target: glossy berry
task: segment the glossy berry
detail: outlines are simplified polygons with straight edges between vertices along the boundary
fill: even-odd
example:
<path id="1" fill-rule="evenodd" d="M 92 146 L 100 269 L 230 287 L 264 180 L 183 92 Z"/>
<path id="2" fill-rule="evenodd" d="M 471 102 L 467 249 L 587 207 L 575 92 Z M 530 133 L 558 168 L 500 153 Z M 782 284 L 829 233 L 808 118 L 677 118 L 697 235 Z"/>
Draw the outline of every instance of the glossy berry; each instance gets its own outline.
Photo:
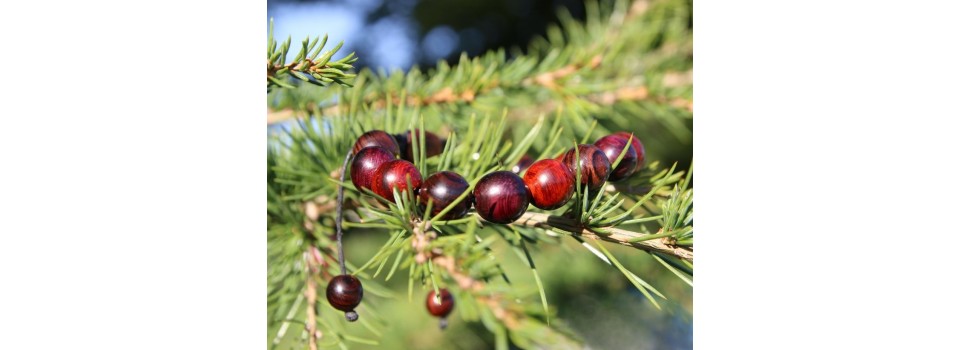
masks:
<path id="1" fill-rule="evenodd" d="M 525 170 L 529 168 L 534 161 L 534 159 L 528 155 L 523 155 L 516 165 L 511 169 L 514 173 L 518 174 L 522 174 Z"/>
<path id="2" fill-rule="evenodd" d="M 533 163 L 526 171 L 522 179 L 526 185 L 530 195 L 531 204 L 538 208 L 548 210 L 559 208 L 569 200 L 574 192 L 575 175 L 561 162 L 554 159 L 544 159 Z"/>
<path id="3" fill-rule="evenodd" d="M 487 221 L 504 224 L 514 222 L 525 212 L 529 202 L 528 193 L 523 181 L 519 176 L 509 171 L 497 171 L 484 176 L 477 184 L 474 190 L 474 205 L 479 215 Z"/>
<path id="4" fill-rule="evenodd" d="M 395 155 L 400 155 L 400 148 L 395 139 L 389 134 L 380 130 L 373 130 L 365 133 L 360 136 L 354 145 L 352 150 L 353 154 L 357 154 L 361 149 L 368 147 L 381 147 Z"/>
<path id="5" fill-rule="evenodd" d="M 592 145 L 582 144 L 577 146 L 579 154 L 579 164 L 581 175 L 580 183 L 588 188 L 591 193 L 595 193 L 607 179 L 611 170 L 611 165 L 606 155 L 598 148 Z M 571 149 L 564 154 L 563 159 L 564 164 L 570 169 L 576 179 L 576 170 L 577 162 L 573 161 L 576 157 L 576 150 Z"/>
<path id="6" fill-rule="evenodd" d="M 440 288 L 440 297 L 438 301 L 435 291 L 431 290 L 427 296 L 426 301 L 426 306 L 429 313 L 434 316 L 439 317 L 446 317 L 451 313 L 454 307 L 454 299 L 451 293 L 446 288 Z"/>
<path id="7" fill-rule="evenodd" d="M 620 136 L 626 140 L 630 140 L 631 145 L 634 150 L 637 154 L 637 159 L 636 172 L 639 172 L 644 167 L 645 163 L 645 149 L 643 145 L 638 138 L 636 134 L 633 134 L 633 138 L 630 139 L 631 133 L 620 131 L 622 132 L 617 132 L 611 135 Z"/>
<path id="8" fill-rule="evenodd" d="M 407 179 L 409 176 L 409 183 L 413 187 L 409 189 L 411 193 L 421 186 L 422 180 L 421 175 L 413 163 L 400 159 L 387 162 L 380 165 L 374 174 L 371 186 L 372 191 L 390 202 L 394 202 L 393 190 L 396 189 L 398 193 L 403 193 L 407 188 Z"/>
<path id="9" fill-rule="evenodd" d="M 367 147 L 357 152 L 352 162 L 350 170 L 351 180 L 357 189 L 366 188 L 372 190 L 372 182 L 375 173 L 379 166 L 396 158 L 393 154 L 381 147 Z"/>
<path id="10" fill-rule="evenodd" d="M 363 297 L 363 289 L 360 280 L 351 275 L 337 275 L 329 283 L 327 287 L 326 294 L 327 299 L 331 306 L 341 311 L 344 311 L 348 321 L 355 321 L 358 317 L 354 310 L 360 303 Z"/>
<path id="11" fill-rule="evenodd" d="M 419 143 L 420 129 L 414 129 L 406 132 L 394 135 L 395 138 L 400 146 L 400 153 L 403 160 L 414 161 L 413 156 L 413 148 L 414 142 L 419 148 Z M 435 133 L 424 130 L 424 138 L 426 150 L 426 157 L 430 157 L 438 155 L 442 153 L 445 145 L 445 140 L 441 140 Z"/>
<path id="12" fill-rule="evenodd" d="M 637 154 L 632 145 L 628 144 L 628 139 L 618 135 L 608 135 L 597 140 L 594 145 L 602 151 L 607 157 L 612 165 L 620 155 L 623 150 L 627 149 L 617 167 L 613 169 L 609 176 L 608 181 L 614 182 L 630 177 L 636 170 L 637 160 Z"/>
<path id="13" fill-rule="evenodd" d="M 469 188 L 469 184 L 461 175 L 448 171 L 442 171 L 432 175 L 426 179 L 420 187 L 419 196 L 419 203 L 421 210 L 426 210 L 428 202 L 432 199 L 432 203 L 431 217 L 437 215 L 445 208 L 452 203 Z M 470 207 L 470 198 L 465 198 L 444 215 L 441 219 L 446 220 L 451 220 L 461 218 L 466 215 Z"/>

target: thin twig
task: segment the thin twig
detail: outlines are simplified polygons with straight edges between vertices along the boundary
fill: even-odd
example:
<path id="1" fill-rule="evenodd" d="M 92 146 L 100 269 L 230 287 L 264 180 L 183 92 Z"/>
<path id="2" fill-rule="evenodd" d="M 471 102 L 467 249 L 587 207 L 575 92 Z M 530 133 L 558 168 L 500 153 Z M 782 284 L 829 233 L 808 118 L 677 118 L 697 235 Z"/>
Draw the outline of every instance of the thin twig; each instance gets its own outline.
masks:
<path id="1" fill-rule="evenodd" d="M 604 105 L 611 105 L 618 102 L 629 101 L 650 101 L 692 111 L 692 101 L 681 98 L 669 99 L 663 96 L 653 96 L 649 94 L 647 88 L 643 86 L 627 86 L 619 88 L 615 91 L 598 93 L 582 96 L 585 100 Z M 469 102 L 477 97 L 472 90 L 461 93 L 459 97 L 451 92 L 452 90 L 445 89 L 427 98 L 409 97 L 406 106 L 425 106 L 438 103 Z M 305 118 L 312 113 L 303 111 L 299 112 L 289 108 L 277 110 L 269 110 L 267 114 L 267 121 L 268 125 L 279 123 L 292 119 Z M 530 107 L 536 110 L 546 112 L 551 111 L 557 107 L 557 101 L 549 100 L 543 103 Z M 335 115 L 340 113 L 340 105 L 331 105 L 319 110 L 319 115 Z M 385 99 L 370 102 L 374 109 L 386 107 Z M 521 108 L 516 108 L 515 111 L 526 111 Z M 313 109 L 308 106 L 307 110 Z"/>
<path id="2" fill-rule="evenodd" d="M 340 182 L 338 185 L 338 194 L 336 212 L 336 218 L 335 220 L 337 239 L 338 261 L 340 266 L 341 275 L 347 275 L 344 259 L 342 240 L 342 230 L 343 204 L 344 190 L 342 184 L 344 180 L 344 175 L 346 172 L 346 167 L 352 155 L 352 151 L 348 151 L 341 168 L 339 178 Z"/>
<path id="3" fill-rule="evenodd" d="M 684 247 L 667 245 L 663 240 L 654 239 L 636 242 L 630 242 L 630 240 L 644 236 L 633 232 L 612 227 L 604 228 L 607 233 L 600 233 L 578 224 L 575 220 L 559 216 L 553 216 L 543 213 L 527 212 L 512 224 L 517 225 L 542 228 L 555 228 L 585 237 L 593 238 L 623 245 L 643 250 L 665 254 L 693 262 L 693 251 Z"/>
<path id="4" fill-rule="evenodd" d="M 306 318 L 307 318 L 305 331 L 308 333 L 308 342 L 310 350 L 317 350 L 317 340 L 319 333 L 316 328 L 317 321 L 316 318 L 316 309 L 317 289 L 316 282 L 313 271 L 311 271 L 307 277 L 305 292 L 307 300 Z M 310 264 L 311 259 L 308 257 L 308 264 Z"/>

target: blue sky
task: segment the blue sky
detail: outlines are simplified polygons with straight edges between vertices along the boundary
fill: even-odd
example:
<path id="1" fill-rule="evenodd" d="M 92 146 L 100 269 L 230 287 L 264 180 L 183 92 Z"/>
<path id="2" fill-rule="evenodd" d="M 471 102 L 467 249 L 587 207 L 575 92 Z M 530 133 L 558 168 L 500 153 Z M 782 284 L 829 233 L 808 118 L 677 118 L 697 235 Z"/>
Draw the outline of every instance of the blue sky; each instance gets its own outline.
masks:
<path id="1" fill-rule="evenodd" d="M 381 5 L 381 0 L 358 0 L 349 2 L 341 1 L 302 3 L 278 3 L 268 4 L 268 18 L 273 18 L 275 35 L 278 41 L 282 41 L 288 36 L 292 36 L 292 41 L 296 43 L 308 36 L 329 35 L 328 47 L 341 41 L 345 42 L 343 49 L 334 58 L 342 57 L 355 50 L 359 45 L 366 45 L 370 50 L 363 59 L 365 64 L 373 68 L 396 69 L 407 69 L 418 60 L 418 55 L 422 54 L 432 61 L 447 56 L 459 47 L 460 35 L 448 26 L 433 27 L 420 42 L 421 30 L 411 15 L 417 0 L 392 1 L 388 3 L 390 14 L 371 23 L 365 23 L 367 15 L 376 9 Z"/>

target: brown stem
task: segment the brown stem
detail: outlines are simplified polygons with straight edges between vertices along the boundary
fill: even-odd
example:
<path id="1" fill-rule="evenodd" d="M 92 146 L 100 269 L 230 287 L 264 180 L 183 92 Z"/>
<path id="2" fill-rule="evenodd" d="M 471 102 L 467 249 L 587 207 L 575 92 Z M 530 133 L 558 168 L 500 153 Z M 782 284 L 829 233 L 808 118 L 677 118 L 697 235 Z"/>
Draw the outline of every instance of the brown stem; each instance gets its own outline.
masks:
<path id="1" fill-rule="evenodd" d="M 273 65 L 268 60 L 267 75 L 271 77 L 275 77 L 277 72 L 283 68 L 287 68 L 291 71 L 298 71 L 303 72 L 310 73 L 311 68 L 314 68 L 315 62 L 308 58 L 304 58 L 302 63 L 297 62 L 295 61 L 285 65 L 282 64 L 278 65 Z M 328 66 L 326 65 L 318 67 L 319 70 Z M 296 66 L 300 65 L 300 67 Z"/>
<path id="2" fill-rule="evenodd" d="M 317 350 L 317 339 L 320 335 L 316 327 L 317 322 L 316 317 L 316 309 L 317 289 L 316 282 L 313 271 L 311 271 L 307 278 L 305 294 L 307 299 L 306 320 L 306 331 L 308 334 L 308 342 L 310 350 Z M 308 261 L 312 260 L 308 257 Z"/>
<path id="3" fill-rule="evenodd" d="M 344 190 L 342 184 L 344 180 L 344 175 L 346 171 L 346 167 L 352 155 L 351 151 L 347 151 L 342 167 L 340 168 L 339 175 L 338 194 L 336 206 L 336 216 L 335 220 L 338 257 L 338 262 L 340 266 L 341 275 L 347 275 L 344 259 L 344 256 L 342 240 L 342 228 L 343 204 Z"/>
<path id="4" fill-rule="evenodd" d="M 525 86 L 538 85 L 553 90 L 558 89 L 557 81 L 585 69 L 595 69 L 602 63 L 603 57 L 598 55 L 591 58 L 589 62 L 583 63 L 572 63 L 552 71 L 541 73 L 535 76 L 521 80 L 519 84 L 511 84 L 505 85 L 495 82 L 489 84 L 479 91 L 468 89 L 458 94 L 451 87 L 446 87 L 428 96 L 408 96 L 405 101 L 406 105 L 417 106 L 424 106 L 441 103 L 472 102 L 479 96 L 497 87 Z M 608 92 L 586 95 L 586 99 L 596 103 L 611 104 L 618 101 L 631 100 L 651 100 L 661 103 L 668 103 L 677 107 L 684 108 L 693 104 L 683 99 L 675 99 L 669 102 L 664 96 L 649 96 L 647 88 L 643 86 L 626 86 L 612 92 Z M 282 110 L 268 111 L 268 124 L 277 123 L 291 118 L 302 117 L 306 115 L 297 115 L 291 108 Z M 367 101 L 376 109 L 386 107 L 386 97 Z M 339 105 L 332 105 L 321 110 L 320 113 L 324 115 L 339 112 Z M 551 101 L 544 103 L 554 108 L 555 103 Z M 393 96 L 392 101 L 399 101 L 399 96 Z"/>
<path id="5" fill-rule="evenodd" d="M 668 99 L 662 96 L 650 96 L 645 86 L 629 86 L 620 88 L 614 91 L 587 95 L 582 98 L 592 102 L 605 105 L 611 105 L 617 102 L 628 101 L 639 101 L 648 100 L 692 111 L 692 101 L 681 98 Z M 446 88 L 435 94 L 427 97 L 411 97 L 405 102 L 411 106 L 423 106 L 440 103 L 463 102 L 470 102 L 478 96 L 472 91 L 466 91 L 458 96 L 452 92 L 452 89 Z M 277 110 L 269 110 L 267 114 L 267 124 L 274 124 L 296 118 L 306 118 L 311 113 L 305 112 L 298 112 L 289 108 Z M 540 111 L 547 112 L 556 108 L 558 103 L 552 99 L 531 108 Z M 319 115 L 330 115 L 340 113 L 340 105 L 332 105 L 319 110 Z M 383 108 L 386 104 L 385 100 L 371 101 L 373 108 Z M 313 108 L 308 106 L 308 110 Z"/>
<path id="6" fill-rule="evenodd" d="M 667 245 L 662 238 L 636 242 L 630 242 L 633 238 L 644 237 L 634 232 L 611 227 L 603 229 L 609 233 L 601 233 L 592 231 L 588 228 L 584 227 L 574 220 L 569 218 L 548 215 L 543 213 L 527 212 L 512 224 L 531 227 L 546 228 L 555 228 L 585 237 L 602 240 L 652 252 L 658 252 L 693 262 L 693 251 L 684 247 Z"/>

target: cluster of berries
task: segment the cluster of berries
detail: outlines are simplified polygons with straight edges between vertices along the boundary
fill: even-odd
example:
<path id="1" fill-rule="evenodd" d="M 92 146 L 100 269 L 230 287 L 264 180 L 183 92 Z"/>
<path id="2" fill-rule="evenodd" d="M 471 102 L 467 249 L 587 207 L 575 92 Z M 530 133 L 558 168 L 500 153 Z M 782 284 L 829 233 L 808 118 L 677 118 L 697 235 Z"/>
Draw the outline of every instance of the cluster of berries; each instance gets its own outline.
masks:
<path id="1" fill-rule="evenodd" d="M 487 174 L 478 181 L 472 193 L 447 211 L 440 219 L 451 220 L 465 217 L 472 205 L 483 219 L 493 223 L 508 224 L 520 218 L 530 204 L 541 209 L 550 210 L 559 208 L 568 202 L 575 191 L 576 169 L 580 170 L 580 187 L 596 193 L 606 181 L 615 182 L 626 179 L 643 168 L 645 161 L 645 149 L 641 142 L 627 132 L 618 132 L 601 138 L 593 144 L 580 144 L 554 159 L 544 159 L 533 162 L 526 155 L 512 171 L 498 171 Z M 469 183 L 459 174 L 449 171 L 436 172 L 424 180 L 414 164 L 411 145 L 419 142 L 420 130 L 412 130 L 405 133 L 392 135 L 379 129 L 365 133 L 358 138 L 351 152 L 354 158 L 350 167 L 351 181 L 358 190 L 366 189 L 389 201 L 394 202 L 393 190 L 401 193 L 408 190 L 416 196 L 418 205 L 424 212 L 432 200 L 431 216 L 437 216 L 469 188 Z M 327 289 L 327 299 L 333 307 L 344 312 L 348 321 L 355 321 L 358 315 L 353 311 L 360 303 L 363 293 L 360 281 L 352 275 L 342 274 L 332 279 Z M 445 318 L 453 309 L 453 296 L 445 289 L 441 289 L 439 299 L 432 290 L 427 299 L 427 309 L 433 315 L 441 318 L 441 328 L 447 324 Z M 441 154 L 446 142 L 431 132 L 423 131 L 426 157 Z M 611 165 L 622 154 L 622 158 L 615 168 Z"/>
<path id="2" fill-rule="evenodd" d="M 441 219 L 450 220 L 464 217 L 472 205 L 484 220 L 504 224 L 517 220 L 526 210 L 529 204 L 541 209 L 555 209 L 564 205 L 574 194 L 575 170 L 578 165 L 581 172 L 580 184 L 593 192 L 598 191 L 605 181 L 616 182 L 628 178 L 644 166 L 645 150 L 641 142 L 624 131 L 601 137 L 593 144 L 581 144 L 555 159 L 544 159 L 531 163 L 522 178 L 518 175 L 526 166 L 522 163 L 512 171 L 499 171 L 490 173 L 481 178 L 468 198 L 449 210 Z M 356 157 L 351 166 L 351 180 L 357 189 L 365 188 L 390 201 L 394 201 L 393 191 L 402 192 L 409 189 L 416 194 L 420 208 L 424 211 L 429 201 L 433 202 L 431 215 L 436 215 L 451 204 L 469 188 L 469 184 L 461 175 L 448 171 L 437 172 L 425 180 L 411 161 L 410 142 L 417 142 L 418 130 L 394 136 L 378 129 L 361 135 L 352 149 Z M 445 142 L 432 133 L 424 131 L 427 157 L 439 154 Z M 625 154 L 615 169 L 611 165 L 625 149 Z"/>

